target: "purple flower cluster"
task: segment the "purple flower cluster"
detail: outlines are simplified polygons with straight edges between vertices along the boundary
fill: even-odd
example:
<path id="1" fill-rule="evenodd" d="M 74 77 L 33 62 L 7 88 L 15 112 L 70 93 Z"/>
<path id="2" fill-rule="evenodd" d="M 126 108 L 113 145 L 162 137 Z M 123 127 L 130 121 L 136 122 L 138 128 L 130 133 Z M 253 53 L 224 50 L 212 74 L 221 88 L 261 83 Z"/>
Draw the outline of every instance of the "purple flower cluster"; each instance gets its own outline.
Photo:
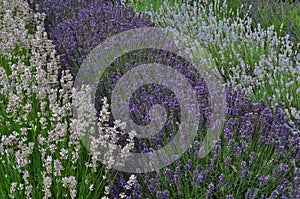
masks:
<path id="1" fill-rule="evenodd" d="M 153 63 L 153 62 L 167 65 L 175 69 L 183 75 L 184 75 L 194 89 L 198 102 L 197 106 L 200 108 L 201 112 L 199 119 L 201 127 L 205 125 L 207 116 L 210 111 L 207 98 L 208 94 L 208 90 L 203 79 L 188 62 L 176 54 L 161 50 L 152 50 L 148 51 L 140 50 L 133 53 L 128 53 L 123 56 L 132 61 L 126 62 L 125 69 L 121 61 L 121 57 L 117 58 L 112 65 L 108 67 L 103 76 L 107 78 L 101 78 L 98 85 L 98 89 L 96 93 L 96 99 L 99 99 L 96 104 L 96 109 L 100 111 L 101 103 L 101 99 L 105 96 L 107 96 L 110 103 L 110 97 L 115 86 L 120 78 L 128 71 L 138 65 L 142 64 Z M 168 115 L 167 121 L 162 129 L 154 136 L 149 139 L 139 139 L 136 152 L 149 152 L 151 149 L 156 150 L 162 147 L 169 142 L 172 137 L 175 136 L 178 130 L 178 126 L 177 122 L 180 123 L 180 106 L 178 100 L 172 91 L 161 85 L 152 84 L 148 84 L 140 87 L 135 92 L 132 97 L 129 104 L 129 111 L 133 120 L 140 125 L 144 125 L 150 122 L 149 114 L 148 114 L 151 107 L 156 104 L 161 104 L 165 109 Z M 119 72 L 109 72 L 114 70 Z M 111 116 L 111 125 L 113 120 Z M 215 150 L 218 150 L 216 146 Z M 137 54 L 140 56 L 135 56 Z"/>
<path id="2" fill-rule="evenodd" d="M 150 195 L 165 198 L 166 191 L 177 190 L 178 193 L 172 192 L 172 197 L 178 198 L 185 197 L 187 193 L 186 186 L 188 186 L 189 197 L 194 198 L 202 196 L 209 198 L 219 197 L 228 198 L 240 197 L 239 193 L 248 198 L 274 198 L 276 195 L 288 198 L 295 198 L 299 197 L 299 166 L 292 161 L 299 162 L 299 135 L 293 135 L 286 124 L 288 121 L 281 110 L 281 105 L 278 105 L 277 109 L 273 111 L 267 106 L 265 102 L 255 103 L 241 94 L 234 92 L 228 87 L 227 94 L 227 100 L 229 105 L 227 115 L 228 119 L 225 125 L 224 132 L 221 140 L 216 141 L 214 149 L 206 158 L 200 160 L 190 155 L 193 148 L 178 161 L 160 171 L 146 174 L 138 174 L 139 188 L 133 190 L 131 194 L 131 198 L 142 198 Z M 122 188 L 116 182 L 115 186 L 122 191 Z M 164 183 L 169 185 L 166 187 L 161 185 Z M 227 149 L 232 145 L 232 150 Z M 138 195 L 141 197 L 133 197 Z"/>
<path id="3" fill-rule="evenodd" d="M 154 25 L 150 20 L 150 18 L 141 14 L 137 16 L 136 15 L 131 7 L 126 8 L 118 4 L 115 4 L 110 1 L 84 0 L 86 1 L 76 0 L 33 0 L 32 7 L 38 4 L 36 11 L 45 13 L 47 17 L 45 22 L 46 30 L 48 31 L 49 37 L 53 42 L 56 47 L 56 51 L 60 57 L 62 68 L 71 69 L 73 77 L 75 75 L 82 62 L 88 53 L 107 38 L 115 34 L 131 29 L 143 27 L 153 27 Z"/>

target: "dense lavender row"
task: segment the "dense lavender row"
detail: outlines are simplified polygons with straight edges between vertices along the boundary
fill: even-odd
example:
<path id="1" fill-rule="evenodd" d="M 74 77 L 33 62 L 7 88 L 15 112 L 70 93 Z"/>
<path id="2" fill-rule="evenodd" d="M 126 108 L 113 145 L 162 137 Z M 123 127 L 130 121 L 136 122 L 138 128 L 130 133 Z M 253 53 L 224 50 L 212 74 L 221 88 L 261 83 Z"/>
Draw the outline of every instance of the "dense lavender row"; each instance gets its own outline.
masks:
<path id="1" fill-rule="evenodd" d="M 22 0 L 0 1 L 0 50 L 0 141 L 0 158 L 1 162 L 0 169 L 0 195 L 4 198 L 60 198 L 64 197 L 71 198 L 84 198 L 88 197 L 97 198 L 107 195 L 105 186 L 111 174 L 109 168 L 98 164 L 99 160 L 94 153 L 88 153 L 87 149 L 82 146 L 80 134 L 86 122 L 72 117 L 72 110 L 71 97 L 81 93 L 72 92 L 73 85 L 72 76 L 69 70 L 65 70 L 61 73 L 60 82 L 57 78 L 60 66 L 59 59 L 56 54 L 55 47 L 47 37 L 44 24 L 45 14 L 41 13 L 33 13 L 26 1 Z M 102 111 L 103 116 L 98 122 L 104 126 L 103 131 L 107 135 L 119 133 L 116 129 L 121 125 L 116 120 L 111 128 L 105 126 L 105 118 L 109 117 L 108 106 L 104 97 Z"/>
<path id="2" fill-rule="evenodd" d="M 194 146 L 190 148 L 189 153 L 173 164 L 159 171 L 146 174 L 138 174 L 132 191 L 129 198 L 195 198 L 199 197 L 214 198 L 218 197 L 225 198 L 275 198 L 279 196 L 283 198 L 299 198 L 300 191 L 299 187 L 300 179 L 299 161 L 300 159 L 300 139 L 299 135 L 293 135 L 290 128 L 287 124 L 289 119 L 285 116 L 281 109 L 283 105 L 278 105 L 274 113 L 270 108 L 272 101 L 267 102 L 255 103 L 239 94 L 228 89 L 228 96 L 227 100 L 229 105 L 227 112 L 228 121 L 226 122 L 222 136 L 215 144 L 214 151 L 212 151 L 208 158 L 202 159 L 197 159 L 194 155 L 198 149 L 196 141 Z M 112 198 L 118 198 L 119 190 L 126 191 L 123 183 L 127 173 L 119 176 L 120 183 L 111 190 L 111 194 Z"/>
<path id="3" fill-rule="evenodd" d="M 123 54 L 129 61 L 125 63 L 126 67 L 121 61 L 121 57 L 117 58 L 112 65 L 108 67 L 108 69 L 104 75 L 108 79 L 100 79 L 98 86 L 98 91 L 95 98 L 101 100 L 105 96 L 111 96 L 114 88 L 120 78 L 128 71 L 140 64 L 154 63 L 165 64 L 175 69 L 187 78 L 189 83 L 191 84 L 193 88 L 198 101 L 197 106 L 201 109 L 201 114 L 199 115 L 200 127 L 206 124 L 206 119 L 211 110 L 208 106 L 208 90 L 203 79 L 199 73 L 185 60 L 176 54 L 161 50 L 156 50 L 152 49 L 147 51 L 140 50 L 133 53 Z M 134 121 L 140 125 L 144 125 L 150 122 L 149 113 L 150 107 L 156 104 L 162 104 L 168 114 L 168 118 L 164 127 L 157 135 L 151 138 L 151 142 L 149 143 L 152 147 L 147 146 L 147 142 L 146 140 L 139 140 L 137 148 L 143 152 L 144 149 L 140 148 L 142 146 L 146 146 L 146 150 L 150 150 L 150 148 L 156 149 L 156 150 L 164 145 L 164 139 L 170 140 L 175 135 L 178 128 L 177 122 L 180 122 L 180 104 L 173 91 L 168 90 L 166 87 L 154 84 L 149 84 L 146 86 L 142 86 L 137 90 L 135 92 L 131 99 L 129 106 L 129 111 Z M 98 110 L 100 107 L 101 103 L 95 104 Z M 109 73 L 115 69 L 119 72 Z M 108 98 L 110 102 L 110 97 L 108 97 Z"/>
<path id="4" fill-rule="evenodd" d="M 72 70 L 73 77 L 77 72 L 78 68 L 88 53 L 107 38 L 115 34 L 128 30 L 141 27 L 153 27 L 154 25 L 148 17 L 140 16 L 135 16 L 135 14 L 131 8 L 125 8 L 117 4 L 115 5 L 110 1 L 101 0 L 101 1 L 90 0 L 86 1 L 75 0 L 66 0 L 62 1 L 50 0 L 42 1 L 36 0 L 32 2 L 39 3 L 37 11 L 40 12 L 45 13 L 47 17 L 45 22 L 46 30 L 48 30 L 49 37 L 53 42 L 60 57 L 62 67 Z M 33 7 L 36 4 L 32 4 Z"/>

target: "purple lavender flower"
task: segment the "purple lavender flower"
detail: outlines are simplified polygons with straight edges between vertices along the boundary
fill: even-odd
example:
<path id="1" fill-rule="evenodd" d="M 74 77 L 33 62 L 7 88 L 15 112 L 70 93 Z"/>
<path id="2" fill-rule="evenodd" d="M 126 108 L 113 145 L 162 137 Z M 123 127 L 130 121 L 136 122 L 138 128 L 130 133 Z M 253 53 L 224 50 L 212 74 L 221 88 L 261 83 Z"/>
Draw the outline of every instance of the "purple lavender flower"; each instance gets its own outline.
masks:
<path id="1" fill-rule="evenodd" d="M 250 172 L 255 174 L 257 170 L 250 170 L 255 166 L 252 161 L 256 160 L 257 162 L 261 161 L 259 156 L 257 156 L 259 150 L 264 148 L 267 145 L 262 143 L 257 147 L 251 148 L 253 136 L 257 137 L 259 143 L 259 137 L 263 137 L 266 141 L 270 139 L 270 144 L 280 140 L 280 145 L 289 146 L 295 145 L 294 140 L 285 138 L 287 134 L 284 129 L 285 122 L 284 118 L 278 120 L 274 120 L 262 119 L 265 118 L 270 118 L 268 111 L 265 104 L 262 102 L 259 104 L 253 104 L 252 108 L 242 117 L 231 116 L 228 121 L 231 127 L 228 133 L 232 134 L 230 139 L 226 140 L 225 137 L 225 147 L 233 146 L 234 151 L 229 150 L 222 162 L 214 161 L 217 153 L 215 152 L 222 152 L 222 148 L 221 143 L 215 145 L 213 156 L 214 158 L 206 159 L 206 165 L 201 163 L 201 168 L 214 167 L 218 164 L 223 164 L 231 169 L 226 171 L 235 172 L 240 172 L 241 182 Z M 225 183 L 227 178 L 226 174 L 215 176 L 216 171 L 211 169 L 203 171 L 200 170 L 200 164 L 198 164 L 196 169 L 192 172 L 190 172 L 191 178 L 182 178 L 188 173 L 182 172 L 181 167 L 185 171 L 189 170 L 192 165 L 183 163 L 182 167 L 177 166 L 182 164 L 178 162 L 175 171 L 176 175 L 173 175 L 173 180 L 175 180 L 174 187 L 180 187 L 180 192 L 181 194 L 183 189 L 180 185 L 183 179 L 187 180 L 191 179 L 193 187 L 198 190 L 201 186 L 201 185 L 210 184 L 205 191 L 205 195 L 208 197 L 212 197 L 217 193 L 222 193 L 224 198 L 237 187 L 235 187 L 229 183 Z M 290 188 L 282 188 L 287 187 L 286 181 L 279 181 L 285 178 L 286 173 L 292 169 L 286 164 L 280 164 L 280 156 L 275 156 L 271 164 L 269 160 L 262 159 L 267 170 L 271 165 L 278 169 L 273 171 L 277 176 L 277 186 L 276 190 L 281 193 L 280 191 L 288 192 L 286 191 L 289 189 L 292 194 L 299 194 L 295 190 L 296 180 L 285 179 L 294 185 Z M 253 187 L 255 191 L 251 188 L 244 190 L 244 194 L 245 198 L 251 198 L 255 197 L 260 198 L 266 198 L 266 196 L 276 193 L 273 188 L 269 193 L 259 194 L 258 188 L 269 186 L 271 182 L 268 179 L 270 174 L 269 173 L 258 178 L 257 188 Z M 252 130 L 246 132 L 244 137 L 239 135 L 238 129 L 251 127 L 250 129 L 254 128 L 254 125 L 265 125 L 268 127 L 262 128 L 258 128 L 258 132 L 251 132 Z M 248 103 L 247 101 L 243 101 L 237 93 L 235 101 L 239 104 L 232 104 L 232 107 L 238 106 L 243 103 Z M 242 160 L 240 166 L 235 164 L 235 162 L 239 158 Z M 210 179 L 219 179 L 219 181 L 215 184 Z M 275 153 L 280 149 L 274 146 Z M 190 161 L 192 164 L 194 160 L 191 156 Z M 279 110 L 277 115 L 281 114 Z M 188 182 L 184 182 L 184 184 L 189 184 Z M 165 172 L 166 176 L 170 175 Z M 285 147 L 283 151 L 287 151 Z M 294 154 L 294 150 L 290 153 Z M 294 171 L 297 173 L 298 170 Z"/>
<path id="2" fill-rule="evenodd" d="M 245 178 L 248 171 L 248 169 L 246 165 L 246 163 L 247 162 L 243 161 L 241 163 L 241 172 L 240 176 L 241 178 Z"/>
<path id="3" fill-rule="evenodd" d="M 261 194 L 260 199 L 265 199 L 265 195 L 263 194 Z"/>
<path id="4" fill-rule="evenodd" d="M 254 159 L 255 159 L 255 152 L 252 151 L 250 154 L 249 166 L 250 165 L 252 164 Z"/>
<path id="5" fill-rule="evenodd" d="M 168 181 L 169 182 L 171 183 L 172 182 L 171 173 L 172 171 L 168 168 L 164 168 L 164 175 Z"/>
<path id="6" fill-rule="evenodd" d="M 247 189 L 247 192 L 245 194 L 245 198 L 247 199 L 251 199 L 252 197 L 252 193 L 251 189 Z"/>
<path id="7" fill-rule="evenodd" d="M 226 157 L 225 162 L 226 167 L 229 167 L 231 164 L 232 159 L 230 157 Z"/>
<path id="8" fill-rule="evenodd" d="M 233 120 L 231 117 L 228 122 L 226 124 L 224 131 L 224 138 L 227 140 L 231 139 L 233 135 L 233 123 L 234 125 Z"/>
<path id="9" fill-rule="evenodd" d="M 169 199 L 170 192 L 167 190 L 163 191 L 159 191 L 156 193 L 156 197 L 159 199 Z"/>
<path id="10" fill-rule="evenodd" d="M 193 168 L 193 164 L 191 159 L 189 159 L 187 164 L 185 165 L 184 166 L 185 170 L 187 171 L 191 171 Z"/>
<path id="11" fill-rule="evenodd" d="M 229 183 L 227 183 L 226 186 L 227 189 L 230 189 L 231 188 L 231 184 Z"/>
<path id="12" fill-rule="evenodd" d="M 220 153 L 221 145 L 221 139 L 219 139 L 215 141 L 214 144 L 214 161 L 216 161 L 218 157 L 219 151 Z"/>
<path id="13" fill-rule="evenodd" d="M 216 190 L 218 193 L 220 192 L 222 187 L 224 183 L 225 177 L 222 173 L 218 178 L 219 178 L 219 180 Z"/>
<path id="14" fill-rule="evenodd" d="M 225 178 L 224 174 L 222 174 L 218 177 L 219 179 L 219 183 L 223 183 Z"/>
<path id="15" fill-rule="evenodd" d="M 180 179 L 179 174 L 174 174 L 174 183 L 177 189 L 179 190 L 180 188 Z"/>
<path id="16" fill-rule="evenodd" d="M 193 183 L 196 188 L 199 188 L 201 183 L 203 182 L 204 178 L 203 172 L 201 170 L 200 172 L 197 170 L 196 169 L 193 173 L 193 182 L 195 183 Z"/>
<path id="17" fill-rule="evenodd" d="M 294 179 L 295 185 L 296 187 L 300 187 L 300 177 L 295 176 Z"/>
<path id="18" fill-rule="evenodd" d="M 273 170 L 273 179 L 284 174 L 286 172 L 287 172 L 289 166 L 286 164 L 284 164 L 274 169 Z"/>
<path id="19" fill-rule="evenodd" d="M 268 180 L 268 178 L 264 176 L 261 176 L 259 180 L 259 184 L 258 182 L 259 187 L 260 187 L 266 184 Z"/>
<path id="20" fill-rule="evenodd" d="M 150 179 L 148 182 L 148 189 L 149 189 L 151 193 L 155 193 L 156 192 L 158 187 L 157 184 L 156 180 L 154 179 Z"/>
<path id="21" fill-rule="evenodd" d="M 227 141 L 227 146 L 228 152 L 231 152 L 233 145 L 235 141 L 234 139 L 229 139 L 228 143 Z"/>
<path id="22" fill-rule="evenodd" d="M 286 186 L 287 185 L 283 184 L 279 186 L 278 189 L 279 192 L 282 193 L 286 190 Z"/>
<path id="23" fill-rule="evenodd" d="M 234 196 L 232 195 L 228 195 L 227 194 L 226 199 L 234 199 Z"/>
<path id="24" fill-rule="evenodd" d="M 236 158 L 239 158 L 241 156 L 242 152 L 240 146 L 236 145 L 235 145 L 234 149 Z"/>
<path id="25" fill-rule="evenodd" d="M 207 186 L 209 187 L 206 189 L 206 198 L 208 198 L 212 196 L 214 189 L 214 185 L 215 184 L 211 183 Z"/>
<path id="26" fill-rule="evenodd" d="M 189 159 L 187 164 L 185 166 L 184 164 L 185 174 L 185 175 L 186 180 L 189 176 L 190 171 L 191 172 L 193 168 L 193 164 L 191 159 Z"/>

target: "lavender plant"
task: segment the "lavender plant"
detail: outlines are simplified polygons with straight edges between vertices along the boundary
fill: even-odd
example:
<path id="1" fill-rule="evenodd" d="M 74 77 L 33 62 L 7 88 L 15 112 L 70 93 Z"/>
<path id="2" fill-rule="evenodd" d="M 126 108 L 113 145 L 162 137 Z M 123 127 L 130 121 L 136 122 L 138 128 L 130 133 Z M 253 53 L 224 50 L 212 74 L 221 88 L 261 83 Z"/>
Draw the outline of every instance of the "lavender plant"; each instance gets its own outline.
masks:
<path id="1" fill-rule="evenodd" d="M 84 198 L 88 197 L 97 198 L 105 195 L 105 187 L 107 180 L 113 173 L 109 172 L 112 163 L 108 162 L 108 167 L 97 163 L 98 161 L 96 154 L 90 153 L 82 146 L 80 137 L 84 122 L 77 119 L 72 118 L 72 106 L 70 98 L 77 93 L 72 90 L 73 85 L 72 78 L 69 70 L 64 70 L 59 81 L 58 74 L 60 66 L 52 41 L 48 40 L 44 26 L 45 14 L 39 13 L 33 13 L 26 1 L 18 0 L 0 2 L 0 33 L 1 37 L 0 46 L 1 51 L 0 58 L 0 116 L 0 130 L 1 134 L 0 149 L 1 168 L 0 173 L 0 193 L 3 198 L 58 198 L 62 197 L 75 198 Z M 104 126 L 103 131 L 117 133 L 116 128 L 120 125 L 120 121 L 114 123 L 114 128 L 107 128 L 104 118 L 108 115 L 106 102 L 104 98 L 102 110 L 103 115 L 98 124 Z"/>
<path id="2" fill-rule="evenodd" d="M 72 75 L 75 76 L 80 65 L 88 53 L 107 38 L 118 33 L 135 28 L 144 27 L 151 27 L 154 25 L 149 18 L 143 15 L 137 16 L 132 9 L 123 7 L 118 4 L 114 5 L 111 1 L 97 1 L 93 0 L 83 1 L 75 1 L 71 0 L 57 1 L 52 0 L 42 1 L 35 1 L 39 5 L 36 11 L 44 13 L 47 15 L 46 26 L 48 30 L 49 37 L 53 42 L 56 47 L 57 52 L 60 56 L 61 66 L 72 71 Z"/>
<path id="3" fill-rule="evenodd" d="M 291 129 L 287 124 L 289 118 L 285 116 L 282 110 L 282 104 L 279 104 L 273 112 L 270 107 L 272 100 L 266 102 L 254 103 L 248 98 L 228 88 L 227 93 L 227 101 L 229 105 L 227 111 L 227 115 L 228 119 L 225 125 L 221 138 L 214 143 L 214 150 L 206 157 L 202 159 L 197 158 L 196 154 L 199 149 L 199 139 L 191 146 L 187 153 L 174 163 L 164 168 L 151 173 L 142 174 L 138 174 L 132 190 L 127 191 L 124 183 L 126 180 L 119 176 L 119 183 L 115 182 L 115 186 L 110 190 L 111 198 L 118 198 L 119 192 L 125 192 L 131 198 L 274 198 L 278 197 L 291 198 L 298 198 L 300 193 L 299 184 L 299 163 L 300 139 L 299 134 L 293 134 Z"/>
<path id="4" fill-rule="evenodd" d="M 241 8 L 241 13 L 247 12 L 245 8 L 251 5 L 253 7 L 250 11 L 249 15 L 253 20 L 255 27 L 259 23 L 263 27 L 268 28 L 269 24 L 273 24 L 276 32 L 281 36 L 288 34 L 290 35 L 290 41 L 294 42 L 296 47 L 300 40 L 300 36 L 299 32 L 300 24 L 299 18 L 300 14 L 300 6 L 299 2 L 295 1 L 296 2 L 288 1 L 278 1 L 280 2 L 272 1 L 266 1 L 260 0 L 252 1 L 238 1 L 228 0 L 227 2 L 234 8 L 239 8 L 241 4 L 245 5 L 243 10 Z M 283 23 L 282 31 L 280 33 L 280 27 Z"/>
<path id="5" fill-rule="evenodd" d="M 253 19 L 252 28 L 256 27 L 260 23 L 262 27 L 267 28 L 272 24 L 274 25 L 274 29 L 278 35 L 283 36 L 289 33 L 290 37 L 289 40 L 295 43 L 295 47 L 297 47 L 297 43 L 299 43 L 299 2 L 295 1 L 275 1 L 259 0 L 245 1 L 227 0 L 226 3 L 228 7 L 232 9 L 232 13 L 228 13 L 234 18 L 238 12 L 242 16 L 249 15 Z M 137 1 L 133 0 L 129 0 L 124 2 L 125 5 L 133 6 L 134 10 L 142 12 L 149 12 L 153 10 L 159 11 L 161 5 L 161 1 L 151 0 Z M 187 1 L 178 1 L 175 3 L 181 6 L 183 2 L 187 3 L 191 6 L 198 1 L 191 0 Z M 207 5 L 209 3 L 214 3 L 215 1 L 207 0 L 209 1 L 203 1 L 197 2 L 203 5 Z M 174 6 L 175 2 L 171 1 L 168 1 L 168 6 Z M 250 13 L 249 10 L 250 5 L 251 6 Z M 282 23 L 283 27 L 281 28 Z"/>
<path id="6" fill-rule="evenodd" d="M 259 23 L 256 29 L 252 27 L 252 18 L 247 14 L 251 10 L 242 7 L 238 10 L 236 16 L 227 6 L 226 1 L 222 2 L 218 1 L 213 2 L 205 1 L 193 2 L 193 4 L 188 1 L 184 2 L 180 1 L 176 1 L 173 6 L 166 2 L 159 11 L 155 10 L 147 11 L 151 15 L 151 19 L 158 25 L 162 27 L 169 27 L 174 28 L 199 40 L 212 54 L 221 73 L 226 81 L 234 86 L 234 90 L 240 90 L 257 101 L 271 97 L 275 100 L 274 106 L 280 102 L 284 102 L 284 108 L 289 116 L 295 121 L 299 121 L 299 109 L 300 105 L 298 96 L 299 92 L 299 51 L 294 49 L 294 44 L 289 41 L 289 36 L 280 37 L 274 29 L 274 25 L 264 29 Z M 244 16 L 240 15 L 242 9 Z M 235 18 L 231 18 L 234 14 Z"/>

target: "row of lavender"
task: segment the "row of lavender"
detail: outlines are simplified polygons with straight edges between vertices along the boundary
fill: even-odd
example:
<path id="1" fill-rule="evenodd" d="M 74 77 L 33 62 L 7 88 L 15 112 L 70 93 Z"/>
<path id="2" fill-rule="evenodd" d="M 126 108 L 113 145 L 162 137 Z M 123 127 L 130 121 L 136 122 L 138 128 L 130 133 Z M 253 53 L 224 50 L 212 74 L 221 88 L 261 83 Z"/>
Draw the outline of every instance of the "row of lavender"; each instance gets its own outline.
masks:
<path id="1" fill-rule="evenodd" d="M 2 198 L 60 198 L 64 197 L 73 198 L 99 198 L 107 194 L 105 186 L 112 173 L 103 165 L 99 165 L 96 155 L 88 152 L 81 142 L 80 131 L 84 123 L 78 119 L 72 117 L 72 98 L 80 93 L 72 92 L 73 84 L 71 70 L 62 70 L 58 54 L 45 29 L 45 14 L 33 11 L 25 0 L 0 1 L 0 47 L 1 51 L 0 58 L 0 130 L 1 134 L 0 151 L 0 157 L 1 163 L 0 168 L 0 194 Z M 115 129 L 123 125 L 117 121 L 113 122 L 116 126 L 110 127 L 106 125 L 106 119 L 109 115 L 107 102 L 103 98 L 102 116 L 99 121 L 101 126 L 106 126 L 102 131 L 106 134 L 115 134 L 119 132 Z"/>
<path id="2" fill-rule="evenodd" d="M 12 3 L 4 2 L 0 10 L 5 12 L 2 25 L 5 29 L 1 33 L 6 36 L 1 39 L 2 59 L 3 64 L 1 90 L 3 105 L 0 110 L 4 116 L 1 120 L 2 130 L 1 157 L 5 164 L 12 164 L 4 167 L 5 183 L 10 185 L 10 190 L 4 189 L 3 193 L 11 192 L 9 196 L 19 198 L 21 193 L 34 198 L 49 197 L 58 197 L 65 194 L 72 198 L 101 197 L 104 191 L 109 198 L 212 198 L 216 197 L 227 198 L 275 198 L 279 196 L 290 198 L 300 197 L 299 142 L 299 134 L 295 131 L 299 124 L 285 116 L 282 111 L 282 103 L 273 104 L 272 99 L 255 103 L 227 85 L 227 119 L 222 136 L 215 144 L 213 151 L 205 159 L 197 159 L 195 155 L 201 136 L 199 131 L 199 138 L 185 155 L 168 167 L 153 173 L 133 175 L 103 168 L 100 163 L 97 167 L 96 162 L 81 145 L 77 130 L 74 128 L 76 121 L 71 118 L 70 89 L 82 61 L 91 50 L 107 38 L 122 31 L 140 27 L 152 27 L 157 26 L 146 16 L 137 16 L 131 8 L 126 8 L 116 3 L 88 0 L 90 1 L 35 1 L 30 3 L 33 13 L 25 2 L 18 0 Z M 188 78 L 196 92 L 200 106 L 204 113 L 200 119 L 202 127 L 205 128 L 205 116 L 207 112 L 207 89 L 200 76 L 193 74 L 193 70 L 187 62 L 174 54 L 156 50 L 141 50 L 124 55 L 125 59 L 118 58 L 106 71 L 106 80 L 100 80 L 97 95 L 97 112 L 107 114 L 108 106 L 104 103 L 107 96 L 109 103 L 113 87 L 123 74 L 137 64 L 146 63 L 164 63 L 175 68 Z M 166 143 L 165 138 L 169 139 L 177 132 L 172 128 L 179 121 L 178 114 L 180 107 L 176 98 L 170 91 L 154 85 L 150 85 L 140 89 L 136 94 L 131 113 L 139 123 L 147 122 L 147 115 L 143 115 L 152 104 L 164 103 L 167 111 L 171 113 L 165 129 L 152 139 L 150 143 L 142 140 L 135 140 L 134 149 L 144 153 Z M 110 117 L 110 121 L 103 119 L 109 126 L 107 132 L 119 125 Z M 107 180 L 101 176 L 109 174 L 116 174 L 116 178 L 108 179 L 108 186 L 104 186 Z M 17 45 L 28 51 L 23 54 L 13 48 Z M 34 100 L 38 104 L 31 108 L 30 100 Z M 148 103 L 146 108 L 138 106 L 141 102 Z M 28 71 L 27 76 L 23 77 L 21 71 Z M 43 16 L 39 12 L 47 14 L 43 25 Z M 33 181 L 38 178 L 43 184 Z M 209 30 L 217 30 L 216 25 Z M 32 118 L 29 122 L 23 118 Z M 25 21 L 20 16 L 27 16 Z M 60 55 L 60 63 L 56 60 Z M 17 172 L 9 171 L 17 168 Z M 61 97 L 60 101 L 54 100 Z M 11 38 L 17 38 L 14 42 Z M 69 193 L 63 189 L 69 189 Z M 14 37 L 8 36 L 13 33 Z M 8 123 L 14 121 L 13 125 Z"/>

